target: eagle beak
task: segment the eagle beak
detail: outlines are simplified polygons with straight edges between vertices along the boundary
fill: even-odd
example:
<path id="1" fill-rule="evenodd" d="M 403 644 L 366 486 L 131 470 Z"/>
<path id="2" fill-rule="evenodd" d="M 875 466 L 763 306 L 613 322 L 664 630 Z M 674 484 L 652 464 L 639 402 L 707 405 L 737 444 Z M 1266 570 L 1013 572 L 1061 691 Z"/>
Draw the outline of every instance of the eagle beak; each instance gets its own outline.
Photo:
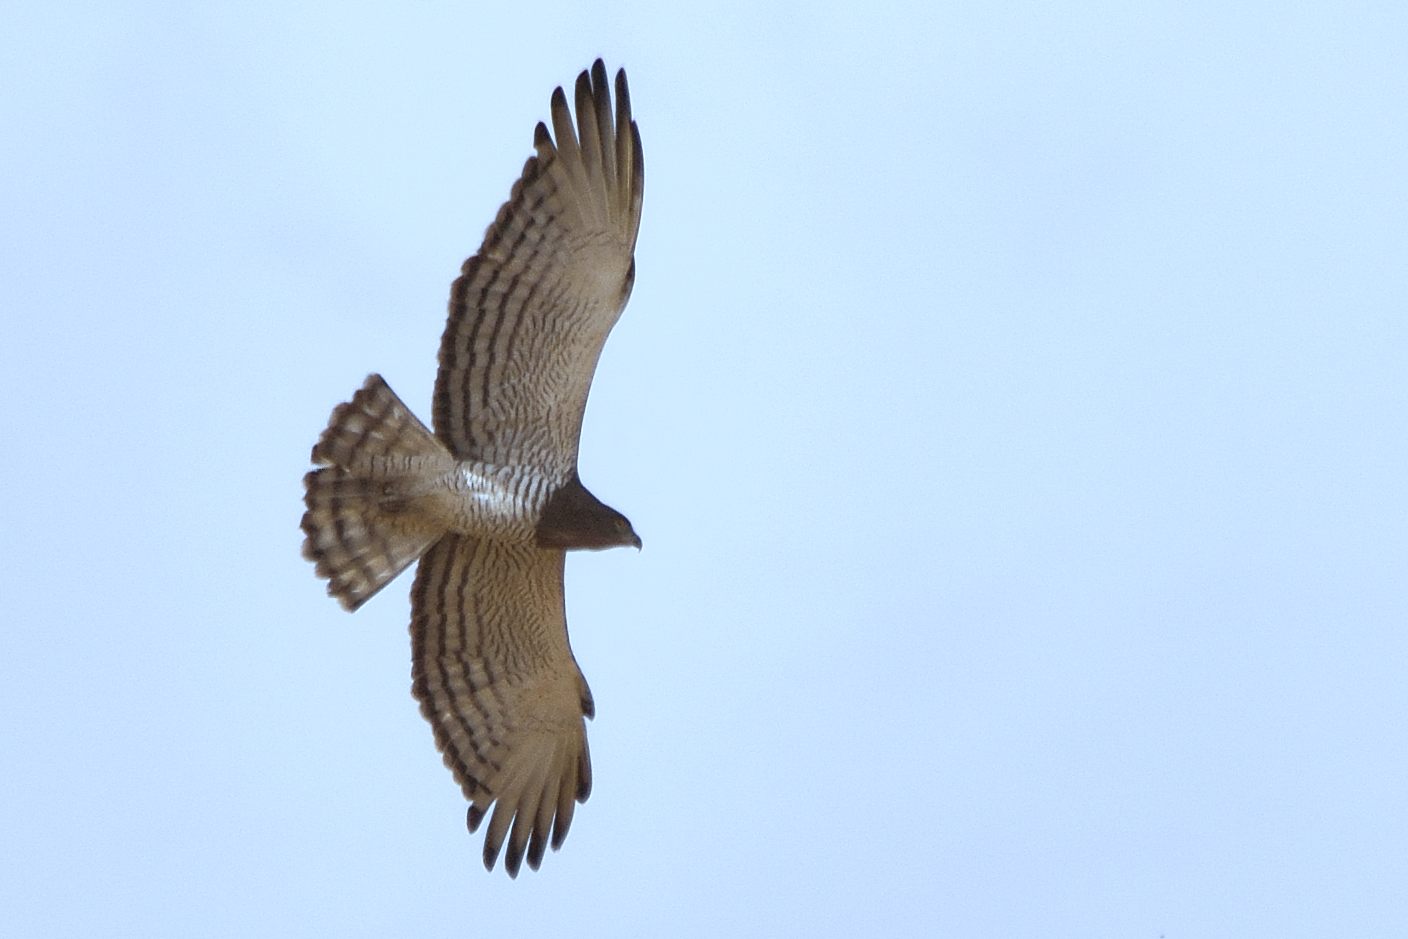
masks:
<path id="1" fill-rule="evenodd" d="M 642 549 L 642 542 L 640 537 L 632 531 L 632 543 L 638 551 Z"/>

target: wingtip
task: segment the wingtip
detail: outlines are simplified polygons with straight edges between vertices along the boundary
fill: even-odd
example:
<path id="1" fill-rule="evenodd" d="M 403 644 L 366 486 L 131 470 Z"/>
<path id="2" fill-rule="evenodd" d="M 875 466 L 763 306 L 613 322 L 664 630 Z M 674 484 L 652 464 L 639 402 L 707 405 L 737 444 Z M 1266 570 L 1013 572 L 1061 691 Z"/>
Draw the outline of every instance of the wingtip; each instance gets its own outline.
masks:
<path id="1" fill-rule="evenodd" d="M 535 827 L 530 838 L 525 858 L 531 870 L 537 871 L 539 869 L 545 853 L 546 841 L 543 829 L 539 827 Z"/>
<path id="2" fill-rule="evenodd" d="M 569 126 L 572 121 L 572 109 L 567 104 L 567 94 L 560 85 L 552 90 L 552 101 L 548 102 L 552 112 L 552 124 L 558 133 L 558 138 L 562 137 L 562 122 L 566 121 Z M 559 139 L 558 144 L 564 142 Z"/>
<path id="3" fill-rule="evenodd" d="M 501 847 L 500 843 L 491 838 L 486 838 L 482 854 L 482 860 L 486 870 L 491 871 L 493 870 L 499 855 Z M 512 870 L 509 875 L 513 876 L 514 872 Z"/>
<path id="4" fill-rule="evenodd" d="M 580 112 L 581 104 L 585 100 L 591 100 L 593 84 L 591 74 L 584 70 L 577 76 L 575 87 L 575 92 Z"/>
<path id="5" fill-rule="evenodd" d="M 505 853 L 505 869 L 511 879 L 516 879 L 523 859 L 523 846 L 519 844 L 517 839 L 512 839 L 509 844 Z"/>
<path id="6" fill-rule="evenodd" d="M 590 759 L 585 747 L 579 757 L 578 766 L 579 773 L 578 782 L 575 798 L 578 803 L 585 803 L 591 794 L 592 786 L 592 779 Z"/>
<path id="7" fill-rule="evenodd" d="M 618 103 L 618 115 L 629 121 L 631 110 L 629 89 L 625 68 L 619 68 L 615 77 L 615 90 Z"/>

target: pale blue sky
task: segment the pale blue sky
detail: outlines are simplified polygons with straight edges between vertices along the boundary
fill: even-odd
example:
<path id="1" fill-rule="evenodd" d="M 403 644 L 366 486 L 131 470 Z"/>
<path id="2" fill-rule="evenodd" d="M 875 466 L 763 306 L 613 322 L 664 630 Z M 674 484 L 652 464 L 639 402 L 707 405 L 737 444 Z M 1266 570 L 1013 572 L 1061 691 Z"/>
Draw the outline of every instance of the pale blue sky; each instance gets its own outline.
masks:
<path id="1" fill-rule="evenodd" d="M 677 8 L 666 4 L 354 5 L 11 5 L 0 28 L 0 337 L 3 523 L 0 527 L 0 921 L 13 936 L 915 935 L 1021 937 L 1391 936 L 1408 929 L 1408 64 L 1408 9 L 1397 3 L 962 4 Z M 300 475 L 329 410 L 377 370 L 425 417 L 448 287 L 518 174 L 551 91 L 599 56 L 628 68 L 648 166 L 636 292 L 602 359 L 583 436 L 583 479 L 636 523 L 646 550 L 575 556 L 568 563 L 568 621 L 599 710 L 589 730 L 597 784 L 562 851 L 516 881 L 483 871 L 458 792 L 409 693 L 406 579 L 348 617 L 299 556 Z"/>

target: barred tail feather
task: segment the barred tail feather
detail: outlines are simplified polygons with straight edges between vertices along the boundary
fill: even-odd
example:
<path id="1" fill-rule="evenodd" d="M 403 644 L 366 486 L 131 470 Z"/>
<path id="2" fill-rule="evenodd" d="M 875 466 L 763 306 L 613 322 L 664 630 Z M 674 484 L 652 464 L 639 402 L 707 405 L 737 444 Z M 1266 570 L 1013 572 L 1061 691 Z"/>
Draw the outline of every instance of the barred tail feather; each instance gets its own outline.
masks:
<path id="1" fill-rule="evenodd" d="M 419 558 L 444 531 L 411 508 L 416 484 L 439 475 L 455 465 L 451 454 L 400 400 L 379 375 L 372 374 L 350 400 L 334 409 L 328 427 L 312 450 L 312 462 L 323 465 L 304 476 L 306 508 L 301 524 L 305 536 L 303 556 L 316 563 L 317 574 L 329 580 L 328 592 L 350 611 L 358 608 Z"/>

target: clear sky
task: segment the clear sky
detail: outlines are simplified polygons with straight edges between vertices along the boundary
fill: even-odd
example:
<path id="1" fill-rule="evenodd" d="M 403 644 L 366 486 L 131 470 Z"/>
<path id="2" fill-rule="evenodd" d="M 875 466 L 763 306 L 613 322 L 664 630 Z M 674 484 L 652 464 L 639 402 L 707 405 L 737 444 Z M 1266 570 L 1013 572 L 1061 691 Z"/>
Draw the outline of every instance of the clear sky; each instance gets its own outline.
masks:
<path id="1" fill-rule="evenodd" d="M 0 29 L 0 440 L 0 921 L 7 936 L 621 936 L 1288 937 L 1405 935 L 1408 916 L 1408 11 L 1402 3 L 973 3 L 893 5 L 463 4 L 10 4 Z M 349 617 L 299 556 L 300 476 L 329 411 L 376 370 L 425 418 L 449 285 L 516 178 L 550 94 L 598 56 L 629 71 L 648 169 L 635 293 L 602 358 L 583 435 L 582 478 L 634 521 L 646 547 L 568 560 L 571 637 L 598 704 L 589 731 L 597 784 L 562 851 L 516 881 L 484 871 L 456 788 L 409 693 L 407 577 Z"/>

